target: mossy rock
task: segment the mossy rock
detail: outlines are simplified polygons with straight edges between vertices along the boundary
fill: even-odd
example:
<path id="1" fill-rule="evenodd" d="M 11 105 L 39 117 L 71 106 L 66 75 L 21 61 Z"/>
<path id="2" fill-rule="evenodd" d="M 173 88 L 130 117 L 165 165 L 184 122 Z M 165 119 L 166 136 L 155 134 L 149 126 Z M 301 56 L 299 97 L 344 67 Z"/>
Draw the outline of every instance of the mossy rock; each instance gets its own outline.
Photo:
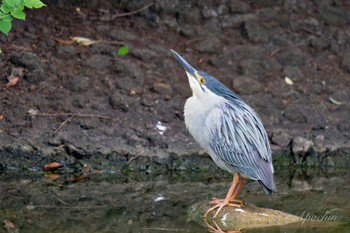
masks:
<path id="1" fill-rule="evenodd" d="M 241 229 L 258 228 L 264 227 L 284 225 L 292 223 L 304 221 L 301 217 L 294 215 L 282 212 L 282 211 L 265 208 L 258 207 L 251 204 L 246 204 L 243 208 L 224 207 L 214 220 L 213 216 L 216 212 L 216 210 L 212 211 L 205 219 L 203 217 L 205 212 L 212 206 L 208 204 L 208 201 L 204 201 L 195 204 L 191 206 L 188 213 L 189 215 L 189 219 L 197 222 L 204 226 L 209 224 L 211 225 L 214 221 L 222 230 L 233 229 L 239 230 Z"/>

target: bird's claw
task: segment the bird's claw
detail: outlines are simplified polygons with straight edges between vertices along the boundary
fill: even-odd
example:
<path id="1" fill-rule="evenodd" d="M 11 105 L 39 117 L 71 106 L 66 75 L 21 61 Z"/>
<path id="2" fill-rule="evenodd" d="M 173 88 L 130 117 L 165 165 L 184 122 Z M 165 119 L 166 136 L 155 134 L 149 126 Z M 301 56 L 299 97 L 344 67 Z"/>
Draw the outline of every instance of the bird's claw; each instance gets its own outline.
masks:
<path id="1" fill-rule="evenodd" d="M 211 212 L 216 209 L 218 209 L 214 215 L 213 218 L 216 218 L 219 213 L 222 209 L 223 207 L 228 206 L 237 208 L 241 208 L 243 206 L 240 204 L 236 204 L 225 201 L 227 200 L 219 199 L 217 199 L 208 203 L 210 204 L 215 204 L 215 206 L 214 206 L 207 210 L 207 211 L 204 215 L 204 217 L 208 217 L 206 216 Z"/>
<path id="2" fill-rule="evenodd" d="M 228 202 L 231 203 L 237 203 L 243 207 L 245 206 L 245 202 L 241 200 L 233 199 L 232 199 Z M 213 198 L 213 201 L 210 201 L 209 204 L 214 205 L 212 204 L 217 204 L 221 203 L 225 201 L 224 199 Z"/>

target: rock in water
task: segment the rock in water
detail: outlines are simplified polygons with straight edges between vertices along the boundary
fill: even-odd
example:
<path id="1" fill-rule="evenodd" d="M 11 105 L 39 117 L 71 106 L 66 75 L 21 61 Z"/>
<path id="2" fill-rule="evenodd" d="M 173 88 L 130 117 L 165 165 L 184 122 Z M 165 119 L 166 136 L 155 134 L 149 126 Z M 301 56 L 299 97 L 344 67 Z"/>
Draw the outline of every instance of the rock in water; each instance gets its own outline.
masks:
<path id="1" fill-rule="evenodd" d="M 212 217 L 216 212 L 216 210 L 212 211 L 205 219 L 203 217 L 205 212 L 211 207 L 208 203 L 208 201 L 204 201 L 195 204 L 190 207 L 188 214 L 190 220 L 193 220 L 204 226 L 212 225 L 220 228 L 223 230 L 233 229 L 238 230 L 242 229 L 257 228 L 272 226 L 279 226 L 302 221 L 304 220 L 300 217 L 280 211 L 271 209 L 263 208 L 258 207 L 251 204 L 246 204 L 246 206 L 242 208 L 224 207 L 215 219 L 215 222 Z"/>

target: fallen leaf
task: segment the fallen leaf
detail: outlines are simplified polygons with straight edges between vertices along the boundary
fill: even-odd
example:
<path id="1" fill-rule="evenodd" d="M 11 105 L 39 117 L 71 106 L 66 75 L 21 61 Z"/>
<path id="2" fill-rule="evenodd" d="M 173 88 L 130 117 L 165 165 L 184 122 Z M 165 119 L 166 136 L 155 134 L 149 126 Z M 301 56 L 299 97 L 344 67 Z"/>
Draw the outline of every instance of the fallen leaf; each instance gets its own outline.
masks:
<path id="1" fill-rule="evenodd" d="M 289 85 L 294 85 L 294 84 L 293 80 L 286 76 L 285 79 L 286 84 Z"/>
<path id="2" fill-rule="evenodd" d="M 332 103 L 336 105 L 341 105 L 345 103 L 338 101 L 331 97 L 329 97 L 329 101 Z"/>
<path id="3" fill-rule="evenodd" d="M 75 42 L 72 40 L 66 40 L 57 38 L 55 40 L 60 44 L 67 45 L 71 45 Z"/>
<path id="4" fill-rule="evenodd" d="M 7 88 L 10 87 L 14 86 L 19 83 L 20 79 L 19 77 L 15 77 L 11 79 L 10 79 L 6 85 Z"/>
<path id="5" fill-rule="evenodd" d="M 44 174 L 44 177 L 50 179 L 51 180 L 55 180 L 59 179 L 62 175 L 61 174 L 53 173 L 48 173 Z"/>
<path id="6" fill-rule="evenodd" d="M 72 37 L 71 39 L 72 41 L 82 45 L 85 46 L 89 46 L 96 43 L 98 43 L 101 41 L 92 40 L 88 38 L 82 37 Z"/>
<path id="7" fill-rule="evenodd" d="M 83 175 L 72 177 L 66 179 L 67 182 L 76 182 L 87 179 L 88 176 L 84 174 Z"/>
<path id="8" fill-rule="evenodd" d="M 4 226 L 5 228 L 9 230 L 10 229 L 14 229 L 15 227 L 15 226 L 12 221 L 8 220 L 3 220 Z"/>
<path id="9" fill-rule="evenodd" d="M 59 168 L 63 166 L 63 165 L 57 162 L 54 162 L 44 165 L 44 170 L 49 171 L 57 170 Z"/>
<path id="10" fill-rule="evenodd" d="M 127 46 L 124 46 L 120 47 L 117 51 L 117 55 L 120 56 L 124 56 L 128 54 L 129 52 L 129 48 Z"/>

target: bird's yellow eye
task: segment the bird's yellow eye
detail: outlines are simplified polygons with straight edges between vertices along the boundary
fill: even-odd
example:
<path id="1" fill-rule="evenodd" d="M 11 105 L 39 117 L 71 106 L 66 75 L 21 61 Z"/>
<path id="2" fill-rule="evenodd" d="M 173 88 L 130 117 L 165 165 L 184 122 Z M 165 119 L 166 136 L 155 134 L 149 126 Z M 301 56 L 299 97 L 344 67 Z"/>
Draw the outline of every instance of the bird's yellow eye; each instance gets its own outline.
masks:
<path id="1" fill-rule="evenodd" d="M 200 84 L 202 85 L 205 84 L 205 79 L 203 77 L 199 77 L 198 79 Z"/>
<path id="2" fill-rule="evenodd" d="M 199 72 L 196 72 L 195 75 L 197 79 L 197 80 L 201 86 L 202 85 L 205 84 L 206 81 L 205 80 L 202 76 L 197 73 Z"/>

